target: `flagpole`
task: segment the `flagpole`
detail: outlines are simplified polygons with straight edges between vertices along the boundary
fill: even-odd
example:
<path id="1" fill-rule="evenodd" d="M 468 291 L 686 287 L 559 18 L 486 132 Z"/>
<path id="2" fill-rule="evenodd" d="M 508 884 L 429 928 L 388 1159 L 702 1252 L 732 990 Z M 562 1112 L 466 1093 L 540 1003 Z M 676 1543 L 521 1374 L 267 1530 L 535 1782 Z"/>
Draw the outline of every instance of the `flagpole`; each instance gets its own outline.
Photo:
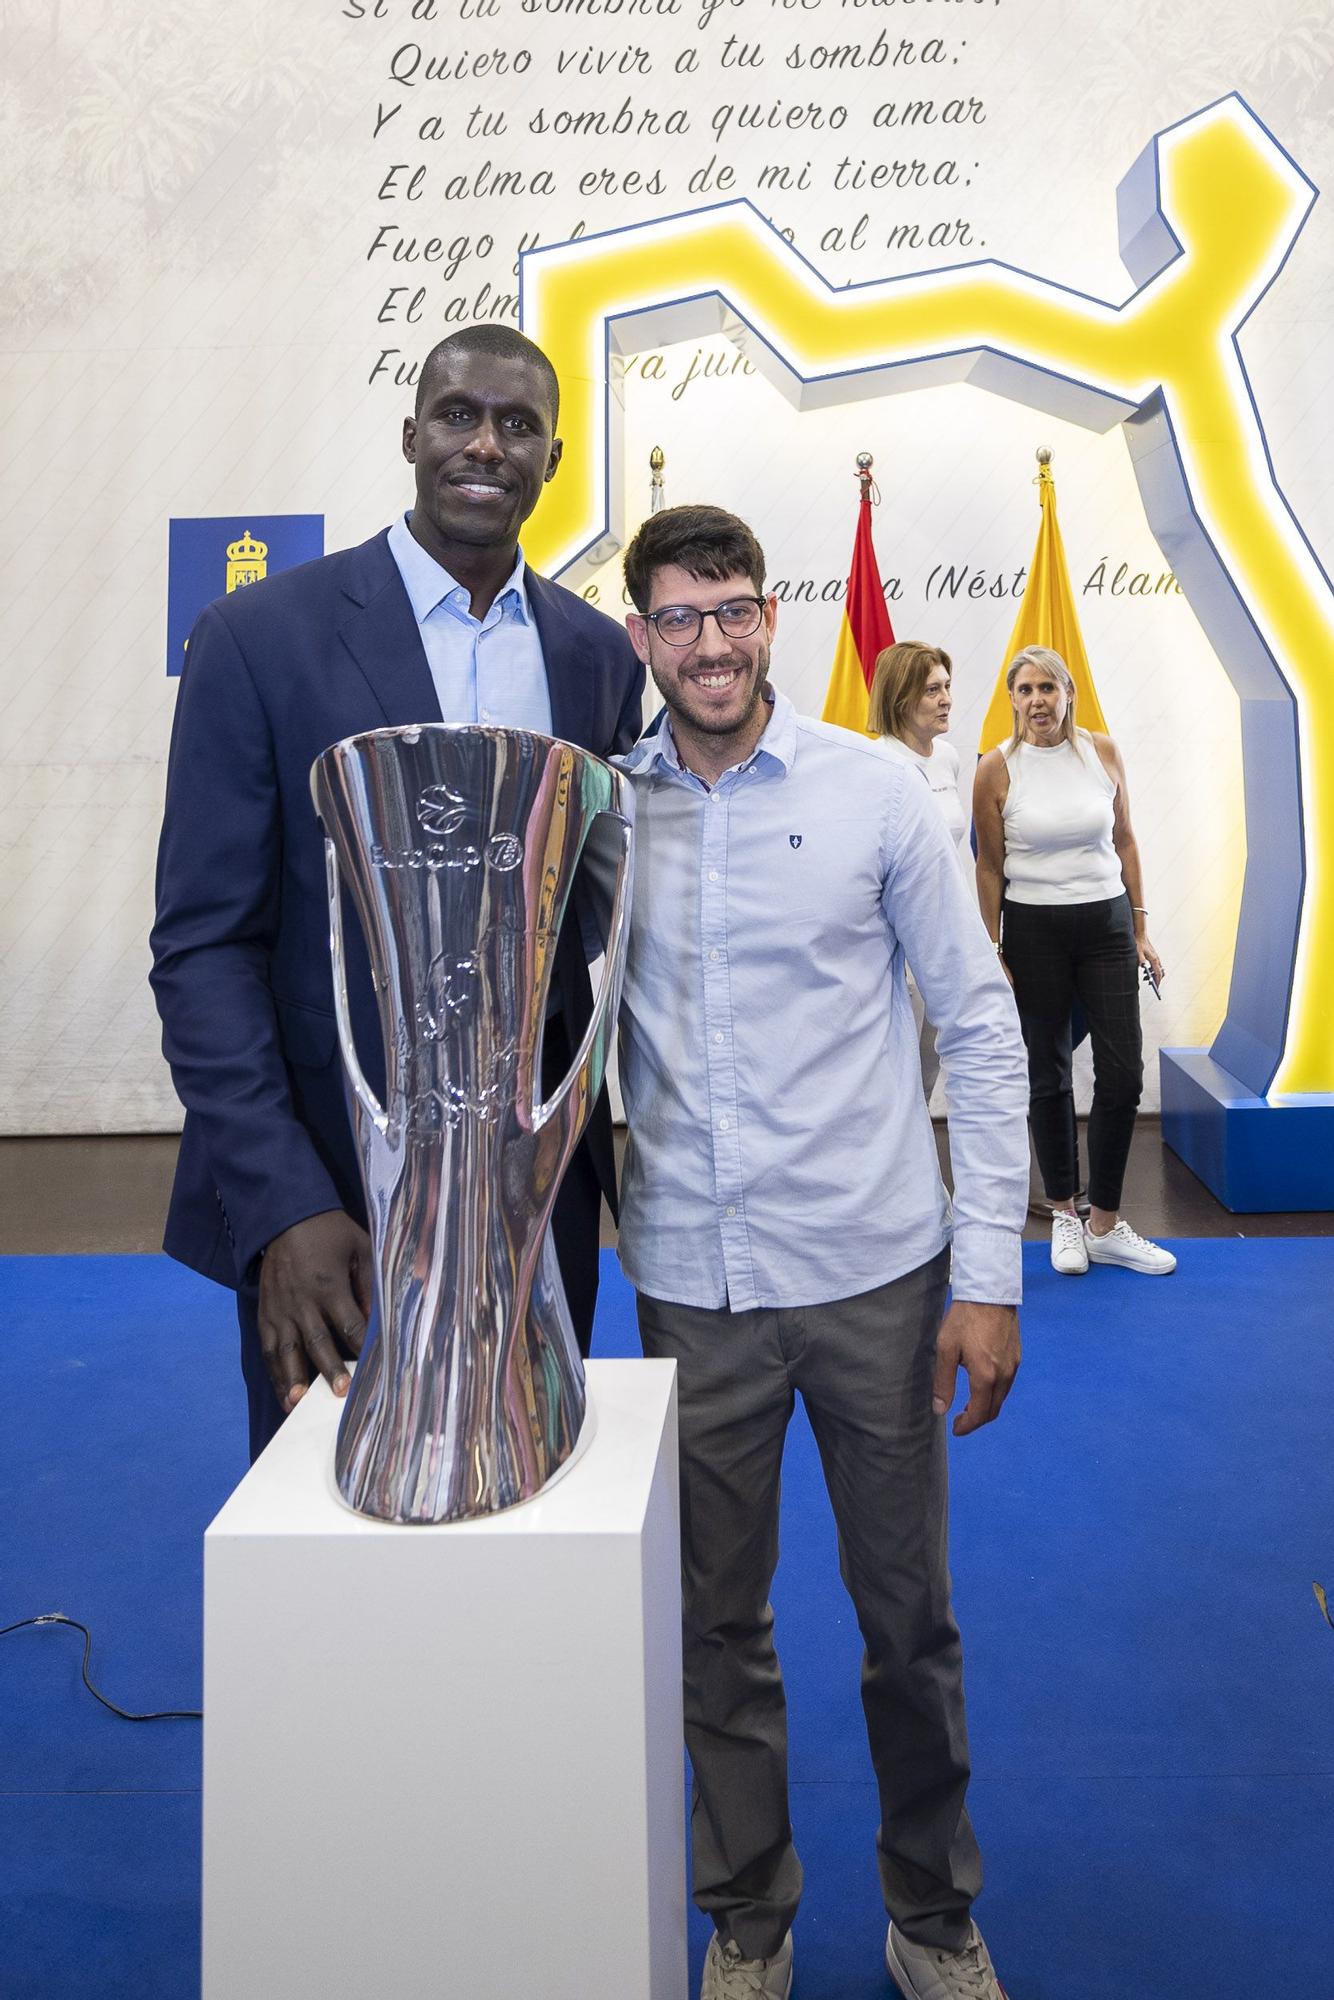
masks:
<path id="1" fill-rule="evenodd" d="M 871 526 L 871 509 L 881 498 L 873 476 L 874 455 L 864 450 L 855 455 L 855 471 L 859 486 L 858 517 L 844 605 L 821 718 L 862 735 L 868 734 L 868 697 L 879 652 L 895 641 L 874 551 Z"/>

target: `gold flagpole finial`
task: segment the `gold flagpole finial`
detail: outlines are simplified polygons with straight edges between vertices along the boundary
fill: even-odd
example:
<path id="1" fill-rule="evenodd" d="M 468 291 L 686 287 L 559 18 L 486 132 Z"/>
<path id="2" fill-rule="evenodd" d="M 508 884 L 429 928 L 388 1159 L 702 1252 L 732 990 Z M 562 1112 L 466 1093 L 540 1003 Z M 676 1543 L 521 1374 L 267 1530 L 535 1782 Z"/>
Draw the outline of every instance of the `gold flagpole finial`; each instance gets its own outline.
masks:
<path id="1" fill-rule="evenodd" d="M 660 446 L 654 446 L 649 455 L 649 462 L 651 474 L 650 489 L 650 515 L 666 509 L 666 501 L 664 477 L 665 455 Z"/>
<path id="2" fill-rule="evenodd" d="M 862 500 L 879 498 L 874 487 L 872 472 L 873 457 L 871 453 L 863 451 L 856 454 L 856 469 L 860 484 L 860 492 Z"/>

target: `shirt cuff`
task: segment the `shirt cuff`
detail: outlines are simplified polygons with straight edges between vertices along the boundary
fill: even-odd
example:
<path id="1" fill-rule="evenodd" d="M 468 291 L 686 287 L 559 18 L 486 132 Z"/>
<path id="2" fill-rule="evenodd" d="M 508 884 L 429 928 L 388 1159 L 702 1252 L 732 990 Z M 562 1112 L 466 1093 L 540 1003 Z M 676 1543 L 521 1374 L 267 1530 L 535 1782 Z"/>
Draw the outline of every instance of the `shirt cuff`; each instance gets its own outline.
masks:
<path id="1" fill-rule="evenodd" d="M 953 1236 L 951 1289 L 954 1301 L 1010 1305 L 1019 1305 L 1022 1300 L 1022 1237 L 1017 1231 L 978 1223 L 965 1222 L 956 1224 Z"/>

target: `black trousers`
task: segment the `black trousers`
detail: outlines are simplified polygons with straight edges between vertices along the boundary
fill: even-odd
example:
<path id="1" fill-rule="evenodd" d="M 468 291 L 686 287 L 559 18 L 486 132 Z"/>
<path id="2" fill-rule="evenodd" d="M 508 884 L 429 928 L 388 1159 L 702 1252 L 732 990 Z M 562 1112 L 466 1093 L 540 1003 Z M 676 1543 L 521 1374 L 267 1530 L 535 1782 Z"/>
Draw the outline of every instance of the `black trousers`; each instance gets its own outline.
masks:
<path id="1" fill-rule="evenodd" d="M 1125 894 L 1093 903 L 1036 905 L 1005 900 L 1003 907 L 1004 958 L 1012 980 L 1028 1057 L 1031 1132 L 1047 1198 L 1055 1203 L 1071 1199 L 1079 1185 L 1076 1120 L 1072 1084 L 1071 1007 L 1078 998 L 1087 1019 L 1093 1057 L 1094 1089 L 1088 1127 L 1088 1196 L 1093 1207 L 1118 1210 L 1143 1078 L 1138 962 L 1129 897 Z"/>

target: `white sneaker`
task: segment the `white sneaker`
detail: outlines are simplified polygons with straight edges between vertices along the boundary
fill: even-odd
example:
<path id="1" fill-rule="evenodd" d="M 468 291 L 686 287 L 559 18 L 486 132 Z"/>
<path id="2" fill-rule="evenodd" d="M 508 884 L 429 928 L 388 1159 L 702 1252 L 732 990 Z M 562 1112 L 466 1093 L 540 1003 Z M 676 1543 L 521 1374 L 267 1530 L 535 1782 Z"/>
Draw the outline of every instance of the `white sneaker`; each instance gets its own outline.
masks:
<path id="1" fill-rule="evenodd" d="M 913 1943 L 891 1922 L 886 1943 L 886 1965 L 905 2000 L 1006 2000 L 985 1944 L 975 1924 L 971 1926 L 969 1942 L 961 1951 L 949 1952 Z"/>
<path id="2" fill-rule="evenodd" d="M 706 1955 L 699 2000 L 790 2000 L 793 1975 L 793 1954 L 792 1937 L 789 1931 L 775 1956 L 762 1959 L 745 1959 L 733 1940 L 724 1945 L 715 1931 Z"/>
<path id="3" fill-rule="evenodd" d="M 1052 1211 L 1051 1262 L 1054 1270 L 1063 1275 L 1078 1275 L 1087 1272 L 1089 1264 L 1089 1253 L 1086 1247 L 1084 1226 L 1077 1214 L 1060 1209 Z"/>
<path id="4" fill-rule="evenodd" d="M 1168 1275 L 1176 1269 L 1176 1256 L 1141 1236 L 1122 1217 L 1110 1232 L 1098 1236 L 1090 1228 L 1085 1229 L 1087 1261 L 1114 1265 L 1152 1275 Z"/>

